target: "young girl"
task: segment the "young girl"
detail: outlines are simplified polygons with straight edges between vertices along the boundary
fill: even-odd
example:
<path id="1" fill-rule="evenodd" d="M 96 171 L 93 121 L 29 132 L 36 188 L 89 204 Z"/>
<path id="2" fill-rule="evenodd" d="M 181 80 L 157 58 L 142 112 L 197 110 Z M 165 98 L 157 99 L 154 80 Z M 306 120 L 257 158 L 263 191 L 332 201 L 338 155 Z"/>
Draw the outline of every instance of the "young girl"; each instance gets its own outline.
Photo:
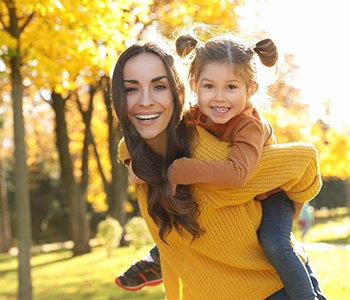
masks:
<path id="1" fill-rule="evenodd" d="M 269 68 L 276 64 L 278 57 L 277 48 L 271 39 L 265 39 L 250 47 L 233 35 L 228 34 L 213 38 L 203 44 L 191 35 L 186 34 L 178 37 L 176 41 L 176 49 L 179 56 L 184 57 L 193 52 L 193 59 L 189 68 L 190 85 L 198 99 L 198 104 L 193 111 L 196 123 L 210 132 L 218 138 L 233 145 L 226 162 L 196 160 L 188 158 L 181 158 L 175 161 L 171 166 L 168 173 L 173 184 L 188 184 L 205 183 L 213 185 L 240 188 L 246 184 L 253 174 L 261 157 L 263 147 L 275 144 L 276 141 L 272 127 L 253 105 L 250 100 L 258 88 L 254 58 L 255 53 L 259 56 L 261 63 Z M 296 211 L 293 210 L 293 203 L 282 192 L 262 201 L 263 216 L 258 233 L 261 245 L 267 257 L 278 273 L 291 299 L 314 299 L 315 297 L 310 278 L 304 265 L 293 249 L 291 242 L 291 234 L 294 215 L 299 216 L 302 205 L 295 203 Z"/>
<path id="2" fill-rule="evenodd" d="M 315 188 L 319 189 L 318 174 L 312 175 L 315 168 L 303 180 L 293 179 L 290 166 L 285 159 L 295 157 L 296 151 L 291 156 L 287 154 L 290 150 L 280 152 L 284 159 L 279 161 L 279 165 L 266 169 L 266 155 L 261 157 L 260 163 L 264 166 L 254 172 L 255 180 L 251 179 L 245 187 L 239 190 L 231 189 L 227 191 L 199 184 L 195 185 L 191 192 L 198 206 L 191 218 L 195 217 L 200 227 L 206 230 L 204 234 L 197 229 L 189 234 L 182 230 L 184 225 L 191 229 L 181 218 L 186 211 L 178 212 L 155 194 L 160 189 L 168 190 L 167 183 L 164 177 L 164 165 L 168 165 L 173 161 L 153 155 L 152 151 L 166 158 L 166 151 L 173 153 L 171 143 L 177 141 L 174 134 L 180 126 L 175 123 L 171 126 L 157 120 L 166 117 L 171 107 L 169 103 L 165 107 L 163 95 L 159 100 L 150 97 L 150 93 L 158 94 L 169 89 L 167 81 L 171 79 L 170 73 L 163 70 L 156 72 L 156 64 L 162 61 L 166 67 L 170 59 L 164 58 L 153 61 L 154 55 L 145 55 L 144 53 L 160 54 L 156 47 L 134 45 L 123 54 L 117 64 L 113 78 L 113 96 L 117 114 L 123 128 L 130 156 L 125 154 L 125 144 L 119 147 L 121 159 L 125 162 L 132 162 L 132 170 L 148 184 L 138 186 L 138 198 L 141 211 L 162 254 L 162 266 L 167 296 L 176 299 L 180 287 L 185 290 L 184 295 L 192 299 L 203 299 L 210 296 L 228 299 L 234 295 L 242 299 L 258 299 L 277 296 L 278 286 L 274 272 L 267 265 L 257 246 L 256 232 L 260 219 L 260 206 L 250 200 L 252 196 L 275 187 L 280 186 L 287 190 L 293 187 L 294 193 L 299 195 L 298 200 L 303 202 L 315 196 Z M 199 135 L 191 140 L 194 158 L 203 159 L 207 158 L 220 159 L 218 154 L 227 156 L 222 143 L 218 149 L 217 140 L 198 128 Z M 202 160 L 177 159 L 168 171 L 175 184 L 182 184 L 181 163 L 187 165 L 192 162 L 196 168 L 201 165 Z M 205 171 L 215 175 L 217 170 L 228 162 L 208 161 L 213 168 Z M 164 221 L 171 225 L 175 216 L 179 217 L 176 230 L 162 231 Z M 209 105 L 221 115 L 230 110 L 229 106 Z M 167 208 L 166 212 L 162 212 L 162 218 L 154 214 L 154 208 Z M 300 165 L 293 163 L 296 172 L 301 173 L 303 161 Z M 288 170 L 287 174 L 279 174 L 281 165 Z M 163 148 L 166 140 L 170 143 L 170 148 Z M 198 81 L 196 76 L 192 84 L 194 89 Z M 252 93 L 247 87 L 247 92 L 240 92 L 244 95 Z M 156 176 L 162 176 L 162 180 L 152 180 Z M 155 128 L 159 134 L 155 143 Z M 194 171 L 190 176 L 203 174 Z M 159 159 L 161 168 L 154 164 Z M 270 156 L 275 162 L 278 155 Z M 235 147 L 235 142 L 231 142 L 233 151 Z M 208 183 L 216 180 L 209 178 Z M 281 194 L 275 194 L 277 199 Z M 149 168 L 144 167 L 145 162 Z"/>

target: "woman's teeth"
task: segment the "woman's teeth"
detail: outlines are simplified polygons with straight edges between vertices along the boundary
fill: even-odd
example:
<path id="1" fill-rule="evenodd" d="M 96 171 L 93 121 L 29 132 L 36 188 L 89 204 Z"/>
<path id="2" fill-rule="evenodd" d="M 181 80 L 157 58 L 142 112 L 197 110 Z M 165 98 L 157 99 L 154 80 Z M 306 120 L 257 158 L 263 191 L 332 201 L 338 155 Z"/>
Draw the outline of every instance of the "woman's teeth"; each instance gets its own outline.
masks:
<path id="1" fill-rule="evenodd" d="M 150 120 L 157 118 L 160 115 L 158 114 L 151 114 L 147 115 L 136 115 L 136 118 L 143 121 Z"/>

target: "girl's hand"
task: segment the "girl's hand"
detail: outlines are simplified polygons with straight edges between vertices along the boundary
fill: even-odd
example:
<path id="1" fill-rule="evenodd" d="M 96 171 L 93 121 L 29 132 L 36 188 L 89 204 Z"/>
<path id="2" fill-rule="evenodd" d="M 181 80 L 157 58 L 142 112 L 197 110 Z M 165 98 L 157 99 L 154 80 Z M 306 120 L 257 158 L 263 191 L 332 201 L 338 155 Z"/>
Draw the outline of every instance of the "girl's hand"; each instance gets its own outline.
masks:
<path id="1" fill-rule="evenodd" d="M 128 165 L 129 177 L 132 183 L 137 184 L 142 184 L 147 183 L 135 175 L 135 173 L 133 172 L 131 160 L 130 159 L 130 163 Z"/>
<path id="2" fill-rule="evenodd" d="M 170 183 L 172 187 L 173 196 L 174 195 L 176 194 L 176 189 L 177 185 L 173 180 L 173 176 L 174 168 L 170 165 L 167 172 L 168 178 Z"/>

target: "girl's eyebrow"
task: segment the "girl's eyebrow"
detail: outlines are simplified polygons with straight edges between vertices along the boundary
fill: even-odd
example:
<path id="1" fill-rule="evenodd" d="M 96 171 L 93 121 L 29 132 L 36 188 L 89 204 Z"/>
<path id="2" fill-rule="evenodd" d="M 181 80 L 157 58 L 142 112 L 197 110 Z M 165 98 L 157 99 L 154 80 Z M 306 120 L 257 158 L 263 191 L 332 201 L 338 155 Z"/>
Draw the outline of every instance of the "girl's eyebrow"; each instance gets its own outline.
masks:
<path id="1" fill-rule="evenodd" d="M 203 78 L 199 81 L 209 81 L 210 82 L 215 80 L 213 79 Z M 231 79 L 233 80 L 228 80 L 225 82 L 239 82 L 237 83 L 241 82 L 237 79 Z"/>

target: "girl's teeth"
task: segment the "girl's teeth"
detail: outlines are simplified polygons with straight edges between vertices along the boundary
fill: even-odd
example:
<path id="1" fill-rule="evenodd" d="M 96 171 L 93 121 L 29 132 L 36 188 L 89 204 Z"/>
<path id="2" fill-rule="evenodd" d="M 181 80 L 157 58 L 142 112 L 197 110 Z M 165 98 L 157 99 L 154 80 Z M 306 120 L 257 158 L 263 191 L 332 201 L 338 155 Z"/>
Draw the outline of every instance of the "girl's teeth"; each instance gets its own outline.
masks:
<path id="1" fill-rule="evenodd" d="M 215 107 L 213 107 L 213 111 L 214 110 L 218 112 L 224 112 L 228 111 L 228 108 L 226 107 L 219 108 Z"/>

